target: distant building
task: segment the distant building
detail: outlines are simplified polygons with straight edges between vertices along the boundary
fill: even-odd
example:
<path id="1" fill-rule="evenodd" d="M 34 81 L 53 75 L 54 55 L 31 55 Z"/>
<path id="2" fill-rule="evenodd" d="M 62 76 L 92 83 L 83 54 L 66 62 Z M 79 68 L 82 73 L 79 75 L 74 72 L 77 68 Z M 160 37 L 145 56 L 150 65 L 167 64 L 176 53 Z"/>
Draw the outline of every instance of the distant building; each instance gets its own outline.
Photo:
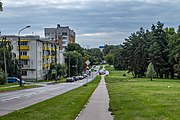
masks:
<path id="1" fill-rule="evenodd" d="M 104 46 L 99 46 L 99 48 L 101 51 L 102 52 L 104 48 Z"/>
<path id="2" fill-rule="evenodd" d="M 20 36 L 20 42 L 21 60 L 23 65 L 22 70 L 22 77 L 23 79 L 32 80 L 41 80 L 46 78 L 46 76 L 50 69 L 50 64 L 54 62 L 59 63 L 60 63 L 60 53 L 59 46 L 55 43 L 45 39 L 40 39 L 40 37 L 38 36 Z M 19 59 L 19 53 L 18 40 L 18 36 L 8 35 L 4 36 L 1 36 L 0 38 L 0 42 L 1 42 L 3 37 L 7 38 L 6 39 L 6 41 L 11 42 L 12 46 L 13 44 L 13 48 L 12 52 L 16 54 L 16 58 Z"/>
<path id="3" fill-rule="evenodd" d="M 45 33 L 45 37 L 51 40 L 53 40 L 57 43 L 59 44 L 60 48 L 60 50 L 64 50 L 70 42 L 71 43 L 75 43 L 75 39 L 76 35 L 75 37 L 75 32 L 68 27 L 70 26 L 63 26 L 63 27 L 58 24 L 57 27 L 58 28 L 46 28 L 44 29 Z"/>

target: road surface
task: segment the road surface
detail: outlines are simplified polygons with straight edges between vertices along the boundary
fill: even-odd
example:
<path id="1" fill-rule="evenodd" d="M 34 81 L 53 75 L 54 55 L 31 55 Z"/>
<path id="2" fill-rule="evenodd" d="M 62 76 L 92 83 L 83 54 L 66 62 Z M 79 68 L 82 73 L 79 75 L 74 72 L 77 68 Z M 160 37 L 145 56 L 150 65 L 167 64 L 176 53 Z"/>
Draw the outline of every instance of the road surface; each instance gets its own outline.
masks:
<path id="1" fill-rule="evenodd" d="M 63 83 L 51 85 L 44 85 L 44 87 L 35 88 L 22 90 L 15 91 L 9 92 L 0 93 L 0 116 L 2 116 L 9 113 L 14 111 L 17 110 L 27 107 L 39 102 L 46 100 L 55 96 L 59 95 L 76 88 L 81 86 L 86 83 L 92 81 L 92 80 L 98 73 L 96 72 L 95 74 L 95 72 L 90 75 L 92 76 L 87 76 L 89 77 L 82 80 L 70 83 Z"/>

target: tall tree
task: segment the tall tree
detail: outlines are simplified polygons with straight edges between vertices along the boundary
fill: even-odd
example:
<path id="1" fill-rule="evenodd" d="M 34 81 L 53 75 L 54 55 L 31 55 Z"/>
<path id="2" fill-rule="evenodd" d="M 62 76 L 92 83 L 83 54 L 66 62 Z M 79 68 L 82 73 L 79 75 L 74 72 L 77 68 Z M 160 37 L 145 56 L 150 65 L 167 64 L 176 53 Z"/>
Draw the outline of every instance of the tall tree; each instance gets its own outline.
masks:
<path id="1" fill-rule="evenodd" d="M 170 66 L 168 60 L 169 59 L 168 56 L 168 49 L 167 45 L 168 47 L 167 35 L 163 28 L 164 24 L 158 21 L 156 26 L 154 25 L 152 25 L 152 27 L 153 39 L 151 45 L 150 56 L 151 56 L 150 58 L 154 66 L 158 76 L 162 79 L 164 74 L 166 78 L 169 76 L 169 71 L 170 67 L 168 66 Z M 154 49 L 155 51 L 152 50 Z"/>
<path id="2" fill-rule="evenodd" d="M 4 10 L 3 9 L 2 5 L 4 4 L 0 1 L 0 11 Z"/>
<path id="3" fill-rule="evenodd" d="M 131 35 L 127 40 L 126 38 L 124 44 L 123 42 L 123 47 L 127 53 L 127 55 L 126 59 L 128 62 L 128 70 L 133 72 L 134 77 L 140 77 L 145 75 L 146 70 L 148 63 L 148 52 L 147 50 L 148 44 L 145 38 L 146 38 L 146 34 L 144 29 L 143 28 L 139 28 L 141 29 L 135 33 L 131 34 Z"/>
<path id="4" fill-rule="evenodd" d="M 78 75 L 82 73 L 82 64 L 83 58 L 81 54 L 76 51 L 68 51 L 70 52 L 66 52 L 64 55 L 66 56 L 67 72 L 68 77 L 69 76 L 73 76 Z"/>
<path id="5" fill-rule="evenodd" d="M 12 76 L 19 77 L 19 72 L 18 61 L 15 57 L 15 54 L 13 53 L 12 52 L 13 47 L 12 47 L 11 43 L 7 40 L 5 39 L 7 38 L 2 38 L 2 41 L 0 43 L 0 56 L 1 54 L 0 59 L 0 68 L 2 68 L 5 72 L 5 67 L 4 63 L 5 65 L 4 58 L 4 53 L 5 55 L 6 61 L 6 65 L 8 76 Z"/>

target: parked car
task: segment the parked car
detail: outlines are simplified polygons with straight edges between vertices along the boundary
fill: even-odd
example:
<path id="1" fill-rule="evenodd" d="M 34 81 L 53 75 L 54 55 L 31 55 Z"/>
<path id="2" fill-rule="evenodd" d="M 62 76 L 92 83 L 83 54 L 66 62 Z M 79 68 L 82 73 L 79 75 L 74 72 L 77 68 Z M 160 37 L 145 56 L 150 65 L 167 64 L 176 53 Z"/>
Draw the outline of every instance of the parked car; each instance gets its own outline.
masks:
<path id="1" fill-rule="evenodd" d="M 20 79 L 16 77 L 8 77 L 7 80 L 8 83 L 20 83 Z M 25 84 L 25 82 L 26 81 L 22 80 L 22 83 Z"/>
<path id="2" fill-rule="evenodd" d="M 85 78 L 88 76 L 85 72 L 83 75 L 84 79 Z"/>
<path id="3" fill-rule="evenodd" d="M 85 78 L 82 76 L 78 76 L 79 78 L 79 80 L 81 80 Z"/>
<path id="4" fill-rule="evenodd" d="M 67 79 L 66 77 L 66 82 L 74 82 L 76 80 L 72 77 L 68 77 Z"/>
<path id="5" fill-rule="evenodd" d="M 74 76 L 72 77 L 76 80 L 75 81 L 79 80 L 79 77 L 78 76 Z"/>
<path id="6" fill-rule="evenodd" d="M 99 75 L 105 75 L 106 74 L 106 70 L 100 70 L 99 73 Z"/>

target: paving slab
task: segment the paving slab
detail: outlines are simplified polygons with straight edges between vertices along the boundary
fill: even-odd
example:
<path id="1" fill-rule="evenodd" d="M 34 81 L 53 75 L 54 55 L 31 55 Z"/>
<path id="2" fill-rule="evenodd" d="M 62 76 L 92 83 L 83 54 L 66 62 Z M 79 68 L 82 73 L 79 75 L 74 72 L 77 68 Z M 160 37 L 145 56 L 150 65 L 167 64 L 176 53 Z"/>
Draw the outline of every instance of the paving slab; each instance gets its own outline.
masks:
<path id="1" fill-rule="evenodd" d="M 112 117 L 111 112 L 108 111 L 109 105 L 109 97 L 108 92 L 106 86 L 105 80 L 104 79 L 104 75 L 102 75 L 101 78 L 101 80 L 98 86 L 90 98 L 88 103 L 84 109 L 82 111 L 76 120 L 113 120 L 113 115 Z"/>

